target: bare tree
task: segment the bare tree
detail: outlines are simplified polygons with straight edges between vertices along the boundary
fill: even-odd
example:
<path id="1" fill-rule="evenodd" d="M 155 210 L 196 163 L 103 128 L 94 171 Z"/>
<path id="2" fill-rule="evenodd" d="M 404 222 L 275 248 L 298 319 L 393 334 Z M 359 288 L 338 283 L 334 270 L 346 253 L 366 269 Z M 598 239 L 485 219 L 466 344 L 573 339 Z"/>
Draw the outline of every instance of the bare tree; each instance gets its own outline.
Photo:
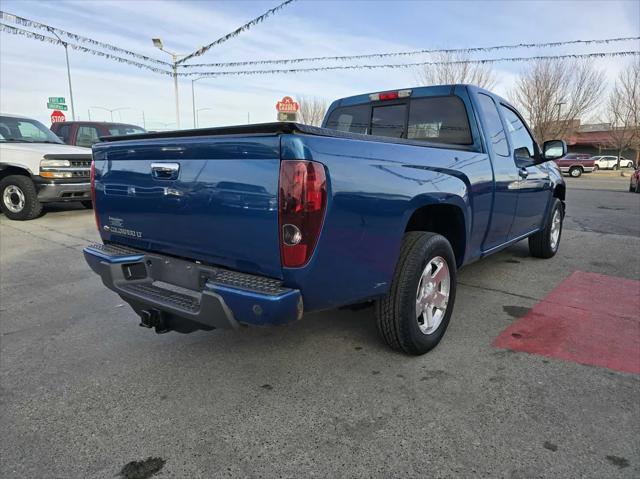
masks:
<path id="1" fill-rule="evenodd" d="M 496 84 L 496 76 L 492 68 L 488 65 L 466 63 L 469 59 L 469 55 L 453 52 L 441 52 L 430 55 L 430 61 L 437 63 L 436 65 L 425 65 L 419 68 L 416 74 L 416 78 L 420 85 L 426 85 L 451 84 L 462 83 L 473 84 L 486 89 L 492 89 Z"/>
<path id="2" fill-rule="evenodd" d="M 604 87 L 604 74 L 595 69 L 592 62 L 586 61 L 548 60 L 537 60 L 530 64 L 522 73 L 510 95 L 532 126 L 537 141 L 541 143 L 548 140 L 566 137 L 574 132 L 579 120 L 598 106 Z"/>
<path id="3" fill-rule="evenodd" d="M 328 102 L 324 99 L 316 97 L 310 97 L 304 96 L 299 98 L 298 102 L 300 106 L 298 113 L 299 118 L 302 123 L 315 126 L 320 126 L 327 110 L 328 106 Z"/>
<path id="4" fill-rule="evenodd" d="M 635 148 L 636 152 L 635 160 L 637 165 L 640 146 L 640 60 L 636 60 L 622 71 L 609 95 L 606 110 L 606 120 L 611 125 L 609 146 L 616 150 L 618 158 L 617 165 L 620 169 L 621 156 L 622 152 L 628 149 Z"/>

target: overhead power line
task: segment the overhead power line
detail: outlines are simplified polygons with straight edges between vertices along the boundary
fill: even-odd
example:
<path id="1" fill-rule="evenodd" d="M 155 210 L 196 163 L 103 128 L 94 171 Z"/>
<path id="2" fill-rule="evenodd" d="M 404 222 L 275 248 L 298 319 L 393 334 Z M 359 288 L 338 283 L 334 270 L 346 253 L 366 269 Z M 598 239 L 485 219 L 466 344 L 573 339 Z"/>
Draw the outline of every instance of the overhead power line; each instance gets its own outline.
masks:
<path id="1" fill-rule="evenodd" d="M 640 56 L 640 51 L 623 51 L 619 52 L 600 52 L 581 54 L 574 54 L 541 56 L 519 57 L 509 57 L 486 59 L 471 60 L 423 62 L 392 64 L 348 65 L 286 69 L 251 70 L 200 72 L 179 72 L 178 75 L 189 77 L 194 76 L 209 77 L 243 75 L 284 74 L 341 70 L 345 70 L 366 69 L 370 70 L 377 69 L 403 69 L 424 66 L 428 66 L 460 64 L 489 64 L 509 62 L 524 62 L 540 60 L 573 59 L 579 59 L 632 56 Z"/>
<path id="2" fill-rule="evenodd" d="M 6 12 L 0 10 L 0 19 L 19 25 L 42 30 L 52 32 L 76 42 L 87 43 L 100 48 L 133 57 L 139 60 L 166 66 L 170 66 L 170 63 L 138 53 L 134 52 L 103 42 L 79 35 L 54 27 L 32 20 Z"/>
<path id="3" fill-rule="evenodd" d="M 227 41 L 232 38 L 237 36 L 241 33 L 247 31 L 254 26 L 288 5 L 295 0 L 286 0 L 275 7 L 268 10 L 264 13 L 241 26 L 232 32 L 203 47 L 179 60 L 176 64 L 181 64 L 192 58 L 203 54 L 213 47 Z"/>
<path id="4" fill-rule="evenodd" d="M 640 36 L 635 37 L 625 37 L 602 39 L 561 41 L 557 42 L 509 44 L 484 47 L 478 47 L 447 49 L 423 49 L 419 50 L 395 52 L 340 56 L 328 56 L 282 59 L 247 61 L 189 64 L 185 64 L 179 65 L 184 68 L 205 67 L 234 67 L 256 65 L 281 64 L 292 64 L 319 61 L 341 61 L 365 59 L 410 56 L 423 54 L 444 53 L 454 53 L 467 54 L 500 50 L 526 48 L 553 48 L 561 46 L 574 45 L 607 44 L 609 43 L 640 40 Z"/>
<path id="5" fill-rule="evenodd" d="M 99 56 L 122 63 L 128 64 L 140 68 L 149 70 L 153 72 L 168 75 L 173 75 L 171 71 L 166 70 L 142 63 L 133 60 L 97 50 L 84 46 L 62 41 L 56 38 L 44 35 L 1 23 L 0 24 L 0 31 L 16 35 L 20 35 L 29 38 L 56 45 L 66 45 L 74 50 Z"/>

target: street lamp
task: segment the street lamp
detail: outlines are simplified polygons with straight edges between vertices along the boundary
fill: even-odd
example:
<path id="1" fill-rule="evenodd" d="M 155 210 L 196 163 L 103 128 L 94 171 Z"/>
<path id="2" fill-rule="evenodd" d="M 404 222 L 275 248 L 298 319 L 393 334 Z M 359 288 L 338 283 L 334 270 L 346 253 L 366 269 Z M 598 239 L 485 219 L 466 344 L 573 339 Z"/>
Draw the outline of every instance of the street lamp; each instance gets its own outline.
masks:
<path id="1" fill-rule="evenodd" d="M 75 114 L 72 87 L 70 71 L 70 67 L 68 53 L 68 44 L 59 37 L 53 28 L 47 27 L 48 31 L 54 35 L 60 41 L 63 46 L 65 50 L 66 61 L 68 81 L 70 101 L 71 107 L 72 118 L 75 122 Z"/>
<path id="2" fill-rule="evenodd" d="M 197 128 L 196 108 L 195 99 L 195 90 L 194 86 L 195 82 L 206 77 L 199 77 L 191 80 L 192 85 L 192 102 L 193 118 L 193 122 L 194 128 Z"/>
<path id="3" fill-rule="evenodd" d="M 153 46 L 170 55 L 172 59 L 172 66 L 174 81 L 175 100 L 176 116 L 176 125 L 177 129 L 180 129 L 179 97 L 178 91 L 177 62 L 180 57 L 185 55 L 180 55 L 169 51 L 164 48 L 161 38 L 152 38 Z"/>
<path id="4" fill-rule="evenodd" d="M 129 109 L 133 109 L 130 107 L 120 107 L 113 109 L 109 109 L 104 107 L 96 106 L 91 106 L 93 107 L 89 107 L 88 111 L 89 115 L 89 119 L 91 120 L 90 115 L 90 109 L 100 109 L 105 111 L 110 112 L 111 120 L 112 123 L 113 121 L 113 114 L 115 111 L 119 111 Z M 144 119 L 144 112 L 143 114 L 143 121 Z"/>
<path id="5" fill-rule="evenodd" d="M 214 109 L 210 108 L 200 108 L 195 111 L 196 123 L 196 129 L 199 125 L 199 114 L 201 111 L 212 110 Z"/>

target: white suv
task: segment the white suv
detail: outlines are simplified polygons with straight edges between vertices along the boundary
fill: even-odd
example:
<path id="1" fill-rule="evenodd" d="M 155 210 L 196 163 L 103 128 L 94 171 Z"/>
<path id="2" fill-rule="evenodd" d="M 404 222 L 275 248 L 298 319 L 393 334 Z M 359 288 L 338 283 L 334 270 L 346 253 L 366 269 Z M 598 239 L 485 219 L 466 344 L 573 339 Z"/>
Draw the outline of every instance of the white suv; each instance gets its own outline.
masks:
<path id="1" fill-rule="evenodd" d="M 57 201 L 80 201 L 86 208 L 91 208 L 90 180 L 91 150 L 87 148 L 82 148 L 66 145 L 52 132 L 38 121 L 20 116 L 0 114 L 0 208 L 7 218 L 14 220 L 30 220 L 40 215 L 43 203 Z"/>
<path id="2" fill-rule="evenodd" d="M 616 170 L 618 167 L 618 160 L 617 156 L 595 156 L 590 159 L 595 160 L 596 169 L 611 169 Z M 632 168 L 634 165 L 632 161 L 625 158 L 621 156 L 620 163 L 620 167 Z"/>

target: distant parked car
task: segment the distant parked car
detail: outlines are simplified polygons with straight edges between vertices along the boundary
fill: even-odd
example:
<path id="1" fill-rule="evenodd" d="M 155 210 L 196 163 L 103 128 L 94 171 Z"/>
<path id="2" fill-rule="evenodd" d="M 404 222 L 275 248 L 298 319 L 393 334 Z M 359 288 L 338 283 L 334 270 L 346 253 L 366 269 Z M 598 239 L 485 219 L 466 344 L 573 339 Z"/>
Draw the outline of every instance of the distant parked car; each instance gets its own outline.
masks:
<path id="1" fill-rule="evenodd" d="M 594 156 L 590 158 L 595 161 L 595 170 L 602 169 L 609 169 L 618 170 L 618 160 L 617 156 L 608 155 L 604 156 Z M 620 167 L 625 168 L 632 168 L 634 165 L 632 161 L 625 158 L 621 156 L 620 163 Z"/>
<path id="2" fill-rule="evenodd" d="M 89 148 L 95 143 L 98 142 L 100 137 L 117 136 L 146 133 L 145 129 L 135 125 L 119 123 L 80 121 L 73 121 L 69 122 L 63 122 L 53 123 L 50 128 L 65 144 Z"/>
<path id="3" fill-rule="evenodd" d="M 595 171 L 595 161 L 588 154 L 570 153 L 555 161 L 560 170 L 563 174 L 568 174 L 572 177 L 576 178 L 581 176 L 584 173 L 589 173 Z"/>
<path id="4" fill-rule="evenodd" d="M 631 192 L 640 193 L 640 166 L 638 166 L 635 170 L 631 176 L 630 183 L 629 191 Z"/>

